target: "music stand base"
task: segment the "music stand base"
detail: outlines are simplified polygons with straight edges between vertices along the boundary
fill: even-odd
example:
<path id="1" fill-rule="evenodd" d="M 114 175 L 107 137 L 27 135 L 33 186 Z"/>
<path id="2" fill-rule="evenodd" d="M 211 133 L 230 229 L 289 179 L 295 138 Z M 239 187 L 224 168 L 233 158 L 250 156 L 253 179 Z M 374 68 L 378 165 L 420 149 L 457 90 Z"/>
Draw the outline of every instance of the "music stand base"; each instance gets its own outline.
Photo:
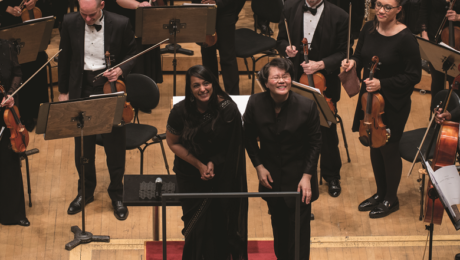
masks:
<path id="1" fill-rule="evenodd" d="M 92 242 L 110 242 L 110 237 L 108 236 L 94 236 L 92 233 L 88 232 L 83 233 L 81 229 L 77 226 L 73 226 L 72 225 L 71 230 L 74 234 L 74 240 L 73 240 L 65 245 L 65 249 L 69 251 L 81 244 L 86 244 Z"/>
<path id="2" fill-rule="evenodd" d="M 181 45 L 176 45 L 176 53 L 179 53 L 187 55 L 192 56 L 194 55 L 194 51 L 182 48 Z M 161 49 L 160 52 L 161 54 L 170 53 L 174 53 L 174 44 L 169 44 L 164 47 L 166 48 Z"/>

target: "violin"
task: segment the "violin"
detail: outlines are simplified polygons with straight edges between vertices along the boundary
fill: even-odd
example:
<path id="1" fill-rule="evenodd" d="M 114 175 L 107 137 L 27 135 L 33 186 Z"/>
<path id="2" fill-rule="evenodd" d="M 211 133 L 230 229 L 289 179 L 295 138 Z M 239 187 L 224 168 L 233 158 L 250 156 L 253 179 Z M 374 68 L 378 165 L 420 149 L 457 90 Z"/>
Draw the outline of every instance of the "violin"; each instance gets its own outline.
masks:
<path id="1" fill-rule="evenodd" d="M 304 72 L 300 78 L 299 83 L 313 87 L 319 89 L 321 94 L 324 95 L 326 101 L 329 107 L 335 115 L 337 111 L 335 106 L 331 99 L 332 98 L 327 98 L 324 94 L 324 90 L 325 92 L 327 88 L 326 85 L 326 81 L 324 75 L 318 72 L 317 72 L 313 74 L 305 74 Z M 308 40 L 304 37 L 302 41 L 303 46 L 303 50 L 305 63 L 309 63 L 308 52 Z"/>
<path id="2" fill-rule="evenodd" d="M 119 80 L 118 80 L 114 82 L 111 82 L 108 81 L 104 84 L 103 91 L 105 94 L 109 93 L 113 93 L 122 91 L 126 93 L 126 86 L 123 81 Z M 125 123 L 129 123 L 133 120 L 134 116 L 134 113 L 133 108 L 129 102 L 125 102 L 123 112 L 123 116 L 122 116 L 124 124 Z M 111 69 L 111 62 L 112 62 L 110 53 L 107 51 L 105 55 L 106 59 L 106 63 L 107 69 Z"/>
<path id="3" fill-rule="evenodd" d="M 440 127 L 435 148 L 434 156 L 431 165 L 434 171 L 445 166 L 454 165 L 456 160 L 457 149 L 459 133 L 459 123 L 450 121 L 445 121 Z M 429 196 L 434 188 L 430 179 L 428 182 L 425 198 L 425 213 L 424 222 L 426 222 L 441 225 L 444 212 L 444 207 L 438 197 L 434 202 Z M 457 90 L 460 83 L 460 74 L 454 80 L 454 81 L 448 95 L 443 103 L 443 111 L 447 109 L 450 99 L 453 90 Z M 429 154 L 429 148 L 426 154 Z"/>
<path id="4" fill-rule="evenodd" d="M 372 92 L 367 92 L 362 95 L 361 100 L 362 108 L 365 114 L 364 119 L 360 121 L 359 134 L 359 139 L 361 143 L 365 146 L 369 146 L 373 148 L 378 148 L 384 146 L 388 141 L 390 137 L 390 133 L 386 126 L 383 122 L 382 118 L 382 114 L 384 114 L 384 109 L 385 103 L 382 95 L 378 93 Z M 379 63 L 379 59 L 376 55 L 372 59 L 372 63 L 370 71 L 369 79 L 372 80 L 376 69 Z"/>
<path id="5" fill-rule="evenodd" d="M 21 123 L 20 118 L 19 112 L 17 106 L 13 106 L 12 108 L 5 108 L 3 116 L 6 125 L 10 130 L 10 134 L 11 132 L 10 138 L 11 146 L 14 152 L 18 153 L 22 153 L 26 151 L 29 143 L 29 133 Z M 6 93 L 4 88 L 0 85 L 0 93 L 6 97 Z"/>
<path id="6" fill-rule="evenodd" d="M 439 34 L 441 37 L 441 41 L 448 45 L 457 50 L 460 50 L 460 28 L 457 26 L 453 26 L 453 22 L 449 21 L 448 27 L 444 28 L 445 22 L 447 21 L 447 17 L 444 17 L 443 21 L 437 32 L 435 36 L 435 42 L 438 43 L 439 39 Z M 455 4 L 456 0 L 451 0 L 451 3 L 448 10 L 452 10 Z"/>
<path id="7" fill-rule="evenodd" d="M 27 7 L 26 9 L 24 5 L 27 0 L 23 0 L 20 5 L 19 8 L 22 9 L 21 17 L 23 22 L 28 20 L 40 18 L 42 17 L 42 13 L 40 9 L 37 7 L 32 8 L 34 9 L 28 10 Z"/>

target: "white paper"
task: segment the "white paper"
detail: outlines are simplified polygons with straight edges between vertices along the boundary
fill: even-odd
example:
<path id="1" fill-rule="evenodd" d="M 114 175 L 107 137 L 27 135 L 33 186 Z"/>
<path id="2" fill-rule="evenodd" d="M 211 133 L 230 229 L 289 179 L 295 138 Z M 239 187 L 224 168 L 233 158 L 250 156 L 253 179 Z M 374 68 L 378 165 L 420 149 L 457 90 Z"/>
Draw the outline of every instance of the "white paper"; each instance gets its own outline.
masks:
<path id="1" fill-rule="evenodd" d="M 250 95 L 230 95 L 230 96 L 235 103 L 236 103 L 241 115 L 243 115 L 245 111 Z M 185 99 L 185 96 L 173 96 L 173 105 L 174 105 Z"/>
<path id="2" fill-rule="evenodd" d="M 298 85 L 306 88 L 312 91 L 314 91 L 320 94 L 321 94 L 320 90 L 316 88 L 314 88 L 310 86 L 303 84 L 302 84 L 298 82 L 294 81 L 292 82 L 296 84 L 294 85 Z"/>
<path id="3" fill-rule="evenodd" d="M 454 51 L 459 54 L 460 54 L 460 52 L 454 48 L 452 48 L 452 47 L 448 45 L 443 42 L 440 42 L 439 45 L 450 49 L 453 51 Z"/>
<path id="4" fill-rule="evenodd" d="M 209 4 L 193 3 L 184 3 L 181 5 L 186 6 L 213 6 L 216 4 Z"/>
<path id="5" fill-rule="evenodd" d="M 434 186 L 438 187 L 440 189 L 437 189 L 439 195 L 443 201 L 448 203 L 449 206 L 447 208 L 453 217 L 456 218 L 456 214 L 452 208 L 455 205 L 460 204 L 460 189 L 457 187 L 460 187 L 460 178 L 459 174 L 455 165 L 446 166 L 439 169 L 434 172 L 429 164 L 425 160 L 425 164 L 431 180 Z"/>
<path id="6" fill-rule="evenodd" d="M 105 94 L 99 94 L 91 95 L 88 97 L 92 97 L 107 96 L 114 96 L 126 93 L 124 91 L 120 91 L 120 92 L 109 93 Z"/>

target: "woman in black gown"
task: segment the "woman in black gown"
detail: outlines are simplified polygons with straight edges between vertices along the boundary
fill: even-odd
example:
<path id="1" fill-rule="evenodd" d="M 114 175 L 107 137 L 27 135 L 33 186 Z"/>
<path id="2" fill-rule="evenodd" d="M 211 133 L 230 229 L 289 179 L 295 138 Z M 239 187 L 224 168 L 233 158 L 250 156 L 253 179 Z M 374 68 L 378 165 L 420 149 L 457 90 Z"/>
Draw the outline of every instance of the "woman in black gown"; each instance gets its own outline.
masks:
<path id="1" fill-rule="evenodd" d="M 19 155 L 11 149 L 10 138 L 10 130 L 7 129 L 3 118 L 5 107 L 10 108 L 14 105 L 14 99 L 10 99 L 4 107 L 0 107 L 0 130 L 5 127 L 3 134 L 0 138 L 0 223 L 4 225 L 16 225 L 29 226 L 30 224 L 26 217 L 23 184 Z M 7 95 L 11 95 L 20 85 L 22 73 L 18 61 L 15 49 L 10 42 L 4 40 L 0 40 L 0 78 L 2 85 L 5 89 Z M 0 104 L 4 102 L 6 97 L 3 97 Z"/>
<path id="2" fill-rule="evenodd" d="M 185 99 L 174 106 L 170 113 L 167 125 L 167 143 L 175 154 L 174 169 L 177 176 L 178 190 L 182 193 L 228 192 L 247 192 L 245 154 L 242 139 L 242 123 L 240 113 L 235 103 L 221 88 L 216 77 L 208 69 L 201 65 L 197 65 L 190 68 L 186 75 L 186 91 Z M 184 227 L 185 244 L 182 259 L 186 260 L 200 259 L 247 259 L 247 217 L 248 203 L 246 199 L 184 199 L 182 203 Z"/>
<path id="3" fill-rule="evenodd" d="M 391 132 L 391 136 L 387 144 L 379 148 L 370 148 L 371 161 L 377 186 L 377 193 L 360 204 L 358 208 L 361 211 L 370 211 L 369 218 L 377 218 L 384 217 L 399 209 L 399 202 L 397 196 L 397 192 L 402 173 L 402 163 L 399 151 L 399 143 L 410 112 L 411 104 L 411 95 L 415 86 L 421 79 L 421 59 L 417 42 L 415 38 L 407 27 L 398 21 L 404 0 L 376 0 L 376 20 L 366 23 L 361 31 L 355 53 L 347 64 L 346 59 L 342 63 L 343 68 L 349 71 L 353 66 L 357 67 L 358 76 L 362 74 L 360 69 L 364 69 L 363 80 L 353 124 L 353 132 L 359 131 L 360 120 L 364 119 L 364 113 L 361 106 L 361 97 L 364 92 L 378 92 L 383 96 L 385 103 L 383 121 Z M 369 66 L 373 56 L 378 56 L 381 62 L 373 80 L 369 80 Z"/>

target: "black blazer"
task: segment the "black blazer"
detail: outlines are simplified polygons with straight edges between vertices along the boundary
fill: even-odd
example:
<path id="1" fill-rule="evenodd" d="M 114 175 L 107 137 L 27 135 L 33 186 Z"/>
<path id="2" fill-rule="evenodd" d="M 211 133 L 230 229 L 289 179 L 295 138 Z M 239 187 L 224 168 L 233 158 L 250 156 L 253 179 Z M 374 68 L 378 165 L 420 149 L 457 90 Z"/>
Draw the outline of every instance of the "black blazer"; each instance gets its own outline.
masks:
<path id="1" fill-rule="evenodd" d="M 324 1 L 324 9 L 314 34 L 313 41 L 310 46 L 311 50 L 309 56 L 310 60 L 318 61 L 323 60 L 325 64 L 325 70 L 319 71 L 325 75 L 327 88 L 325 94 L 335 102 L 339 101 L 340 97 L 340 82 L 338 75 L 340 72 L 341 61 L 346 58 L 348 34 L 348 15 L 345 11 L 331 3 Z M 279 32 L 277 42 L 277 48 L 279 53 L 283 56 L 287 56 L 285 52 L 286 48 L 289 44 L 284 21 L 285 17 L 288 23 L 291 40 L 299 52 L 296 57 L 290 59 L 294 65 L 295 74 L 296 81 L 302 76 L 303 71 L 300 65 L 304 60 L 301 41 L 304 37 L 303 28 L 303 11 L 302 7 L 306 1 L 303 0 L 292 0 L 286 1 L 279 26 Z"/>
<path id="2" fill-rule="evenodd" d="M 78 11 L 65 15 L 62 23 L 60 49 L 63 49 L 59 55 L 59 64 L 58 68 L 59 82 L 59 93 L 69 93 L 69 99 L 73 99 L 80 98 L 83 85 L 84 61 L 85 22 Z M 123 61 L 136 54 L 136 44 L 133 32 L 129 23 L 129 19 L 123 16 L 106 11 L 104 11 L 104 51 L 109 51 L 111 55 L 115 55 L 115 65 Z M 128 75 L 134 65 L 134 60 L 120 66 L 123 72 L 124 78 Z"/>

